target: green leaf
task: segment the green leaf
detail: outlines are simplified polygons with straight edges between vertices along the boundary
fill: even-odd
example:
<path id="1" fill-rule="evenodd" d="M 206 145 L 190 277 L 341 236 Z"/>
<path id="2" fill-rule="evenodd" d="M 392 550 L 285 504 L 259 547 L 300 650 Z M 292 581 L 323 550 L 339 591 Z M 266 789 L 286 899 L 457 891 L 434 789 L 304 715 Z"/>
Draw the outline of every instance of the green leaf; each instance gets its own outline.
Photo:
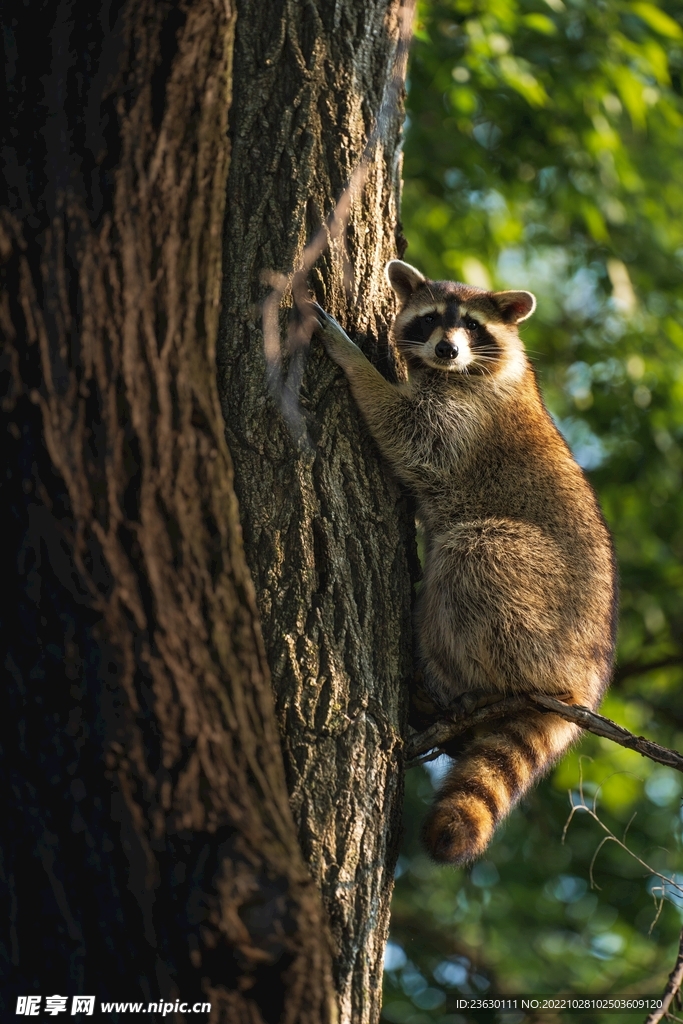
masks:
<path id="1" fill-rule="evenodd" d="M 655 31 L 661 35 L 673 39 L 679 39 L 683 38 L 683 29 L 676 21 L 660 8 L 651 3 L 641 2 L 636 2 L 631 5 L 632 10 L 648 25 Z"/>
<path id="2" fill-rule="evenodd" d="M 550 36 L 555 35 L 558 30 L 556 24 L 546 15 L 534 12 L 524 16 L 523 21 L 525 25 L 535 31 Z"/>

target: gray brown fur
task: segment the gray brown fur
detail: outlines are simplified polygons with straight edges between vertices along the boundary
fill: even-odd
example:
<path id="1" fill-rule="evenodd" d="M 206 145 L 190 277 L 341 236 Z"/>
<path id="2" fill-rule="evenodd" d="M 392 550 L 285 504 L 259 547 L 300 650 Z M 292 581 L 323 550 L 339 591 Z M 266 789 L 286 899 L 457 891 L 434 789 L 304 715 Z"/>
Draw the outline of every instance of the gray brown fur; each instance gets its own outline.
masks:
<path id="1" fill-rule="evenodd" d="M 320 311 L 320 332 L 327 351 L 346 373 L 355 399 L 383 455 L 415 495 L 426 540 L 424 576 L 417 612 L 419 656 L 428 694 L 443 709 L 465 692 L 507 695 L 541 692 L 595 709 L 611 676 L 616 618 L 616 575 L 611 540 L 593 492 L 546 410 L 515 325 L 532 313 L 536 302 L 529 292 L 490 292 L 458 283 L 429 281 L 406 263 L 391 261 L 386 276 L 399 297 L 400 309 L 393 328 L 393 341 L 408 363 L 409 383 L 396 386 L 386 381 L 332 319 Z M 468 737 L 444 783 L 424 827 L 425 844 L 435 859 L 463 864 L 484 852 L 498 823 L 535 780 L 548 769 L 577 737 L 577 727 L 549 714 L 527 713 L 496 724 L 495 730 Z"/>

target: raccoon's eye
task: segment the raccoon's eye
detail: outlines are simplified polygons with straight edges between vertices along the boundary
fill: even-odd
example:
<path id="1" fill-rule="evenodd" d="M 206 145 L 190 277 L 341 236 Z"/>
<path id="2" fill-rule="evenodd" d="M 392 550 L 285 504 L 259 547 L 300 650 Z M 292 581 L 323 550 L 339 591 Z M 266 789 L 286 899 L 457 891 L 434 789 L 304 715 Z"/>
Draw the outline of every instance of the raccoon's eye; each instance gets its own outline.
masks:
<path id="1" fill-rule="evenodd" d="M 435 316 L 432 314 L 427 314 L 422 317 L 423 321 L 427 323 L 431 323 L 435 321 Z"/>
<path id="2" fill-rule="evenodd" d="M 467 314 L 465 314 L 463 318 L 463 324 L 467 330 L 473 333 L 477 332 L 481 326 L 479 322 L 472 317 Z"/>

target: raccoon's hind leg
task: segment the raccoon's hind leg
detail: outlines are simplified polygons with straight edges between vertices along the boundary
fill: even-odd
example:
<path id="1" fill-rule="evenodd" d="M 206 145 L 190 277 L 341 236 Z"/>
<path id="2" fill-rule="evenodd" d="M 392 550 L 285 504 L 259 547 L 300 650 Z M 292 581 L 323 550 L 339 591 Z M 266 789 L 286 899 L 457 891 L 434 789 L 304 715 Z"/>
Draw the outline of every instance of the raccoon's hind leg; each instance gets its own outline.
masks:
<path id="1" fill-rule="evenodd" d="M 434 860 L 458 865 L 472 861 L 486 849 L 497 826 L 535 781 L 550 768 L 580 733 L 577 727 L 553 715 L 531 712 L 505 721 L 494 733 L 475 737 L 465 746 L 445 780 L 423 827 L 423 841 Z"/>

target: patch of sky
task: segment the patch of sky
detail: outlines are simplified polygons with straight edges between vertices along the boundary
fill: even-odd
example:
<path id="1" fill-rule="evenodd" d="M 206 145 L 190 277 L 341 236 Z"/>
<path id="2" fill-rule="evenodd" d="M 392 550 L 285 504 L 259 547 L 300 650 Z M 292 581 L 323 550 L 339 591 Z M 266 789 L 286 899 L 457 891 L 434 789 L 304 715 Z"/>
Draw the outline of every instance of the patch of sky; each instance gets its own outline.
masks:
<path id="1" fill-rule="evenodd" d="M 567 282 L 565 288 L 564 308 L 567 313 L 577 319 L 585 320 L 594 317 L 599 310 L 601 305 L 597 291 L 598 280 L 596 272 L 587 267 L 580 267 Z"/>
<path id="2" fill-rule="evenodd" d="M 444 173 L 444 182 L 448 188 L 455 189 L 461 186 L 466 179 L 465 174 L 460 170 L 456 168 L 449 168 Z"/>
<path id="3" fill-rule="evenodd" d="M 627 327 L 627 323 L 624 317 L 620 315 L 616 315 L 612 313 L 608 313 L 605 317 L 601 325 L 602 331 L 600 337 L 610 341 L 616 341 L 620 339 L 626 331 Z M 599 341 L 597 338 L 596 343 L 596 348 Z"/>
<path id="4" fill-rule="evenodd" d="M 441 961 L 433 971 L 434 978 L 439 984 L 451 987 L 459 987 L 465 984 L 468 979 L 470 961 L 464 957 L 455 956 L 447 960 Z"/>
<path id="5" fill-rule="evenodd" d="M 549 881 L 544 888 L 546 895 L 550 895 L 560 902 L 571 904 L 579 901 L 583 896 L 587 889 L 587 883 L 583 878 L 567 875 L 561 875 L 556 878 Z"/>
<path id="6" fill-rule="evenodd" d="M 667 806 L 680 796 L 681 790 L 681 782 L 674 772 L 665 768 L 656 770 L 647 780 L 645 784 L 645 792 L 650 801 L 661 807 Z"/>
<path id="7" fill-rule="evenodd" d="M 405 952 L 399 944 L 390 940 L 386 946 L 384 957 L 384 971 L 395 971 L 403 969 L 407 963 L 407 958 Z"/>
<path id="8" fill-rule="evenodd" d="M 411 996 L 413 1003 L 419 1008 L 425 1010 L 432 1010 L 437 1008 L 442 1005 L 446 1000 L 446 994 L 442 991 L 435 988 L 429 987 Z"/>
<path id="9" fill-rule="evenodd" d="M 410 964 L 402 971 L 401 978 L 401 985 L 405 993 L 414 999 L 415 996 L 427 989 L 428 984 L 424 976 L 411 964 Z"/>
<path id="10" fill-rule="evenodd" d="M 498 213 L 507 209 L 507 204 L 503 196 L 495 190 L 472 190 L 467 193 L 467 198 L 470 205 L 483 210 L 490 214 Z"/>
<path id="11" fill-rule="evenodd" d="M 566 374 L 565 389 L 573 399 L 583 401 L 591 392 L 592 378 L 593 380 L 591 367 L 586 363 L 582 361 L 577 361 L 569 367 Z"/>
<path id="12" fill-rule="evenodd" d="M 560 247 L 542 247 L 529 252 L 517 247 L 511 247 L 500 251 L 497 267 L 497 276 L 503 284 L 512 287 L 523 287 L 529 289 L 538 295 L 561 295 L 566 278 L 569 260 L 566 251 Z"/>
<path id="13" fill-rule="evenodd" d="M 443 753 L 437 758 L 424 764 L 424 766 L 430 777 L 434 789 L 438 789 L 452 765 L 452 759 Z"/>
<path id="14" fill-rule="evenodd" d="M 647 891 L 658 900 L 663 897 L 673 904 L 679 911 L 683 912 L 683 873 L 676 873 L 671 876 L 671 881 L 667 881 L 655 876 L 651 876 L 646 885 Z"/>
<path id="15" fill-rule="evenodd" d="M 577 462 L 583 469 L 588 471 L 596 469 L 603 464 L 608 454 L 605 445 L 584 420 L 573 417 L 559 418 L 553 417 L 555 423 L 571 450 Z"/>
<path id="16" fill-rule="evenodd" d="M 502 131 L 498 126 L 489 121 L 482 121 L 473 127 L 472 133 L 476 141 L 486 149 L 494 149 L 499 143 L 502 136 Z"/>
<path id="17" fill-rule="evenodd" d="M 590 951 L 593 956 L 599 959 L 606 960 L 611 959 L 622 951 L 625 945 L 625 939 L 617 933 L 613 932 L 605 932 L 594 937 L 591 941 Z"/>
<path id="18" fill-rule="evenodd" d="M 558 169 L 552 165 L 541 169 L 538 173 L 537 178 L 539 191 L 543 194 L 548 194 L 553 191 L 557 184 L 558 178 Z"/>
<path id="19" fill-rule="evenodd" d="M 613 357 L 607 359 L 593 364 L 590 369 L 593 380 L 605 384 L 621 384 L 625 378 L 624 366 L 622 361 Z"/>
<path id="20" fill-rule="evenodd" d="M 608 274 L 605 264 L 599 261 L 595 260 L 589 264 L 589 268 L 597 277 L 601 278 L 605 278 Z"/>

